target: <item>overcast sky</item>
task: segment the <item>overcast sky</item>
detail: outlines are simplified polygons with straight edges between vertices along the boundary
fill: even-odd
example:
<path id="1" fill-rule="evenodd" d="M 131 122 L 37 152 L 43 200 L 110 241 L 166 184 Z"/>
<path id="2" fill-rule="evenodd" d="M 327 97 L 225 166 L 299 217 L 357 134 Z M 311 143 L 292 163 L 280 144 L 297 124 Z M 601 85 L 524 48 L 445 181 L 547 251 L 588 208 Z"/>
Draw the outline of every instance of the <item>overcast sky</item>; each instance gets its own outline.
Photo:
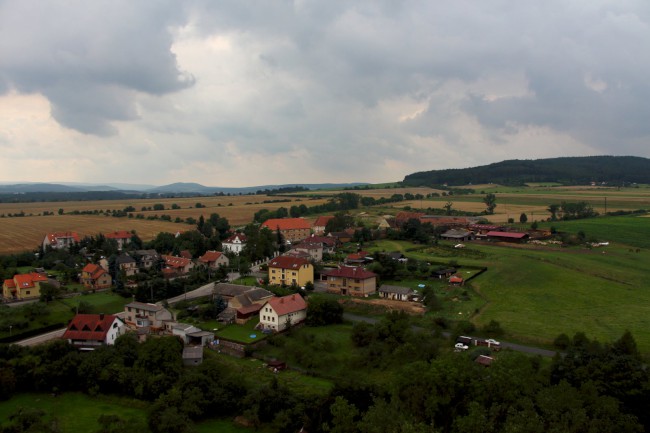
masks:
<path id="1" fill-rule="evenodd" d="M 161 0 L 87 1 L 0 0 L 0 181 L 53 181 L 150 183 L 197 182 L 210 186 L 244 186 L 293 183 L 396 181 L 415 171 L 476 166 L 504 160 L 593 155 L 632 155 L 650 157 L 650 4 L 647 0 L 421 1 L 165 1 Z"/>

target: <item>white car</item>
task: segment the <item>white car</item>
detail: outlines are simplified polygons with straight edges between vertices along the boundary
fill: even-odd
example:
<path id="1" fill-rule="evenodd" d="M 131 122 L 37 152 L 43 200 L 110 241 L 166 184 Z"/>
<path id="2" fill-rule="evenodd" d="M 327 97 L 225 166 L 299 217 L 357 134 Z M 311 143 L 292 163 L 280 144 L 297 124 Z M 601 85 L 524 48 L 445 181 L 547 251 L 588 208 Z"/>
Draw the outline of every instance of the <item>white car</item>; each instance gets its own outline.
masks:
<path id="1" fill-rule="evenodd" d="M 455 344 L 455 349 L 460 350 L 468 350 L 469 346 L 468 346 L 460 342 Z"/>
<path id="2" fill-rule="evenodd" d="M 498 345 L 501 343 L 493 339 L 488 339 L 485 341 L 491 345 Z"/>

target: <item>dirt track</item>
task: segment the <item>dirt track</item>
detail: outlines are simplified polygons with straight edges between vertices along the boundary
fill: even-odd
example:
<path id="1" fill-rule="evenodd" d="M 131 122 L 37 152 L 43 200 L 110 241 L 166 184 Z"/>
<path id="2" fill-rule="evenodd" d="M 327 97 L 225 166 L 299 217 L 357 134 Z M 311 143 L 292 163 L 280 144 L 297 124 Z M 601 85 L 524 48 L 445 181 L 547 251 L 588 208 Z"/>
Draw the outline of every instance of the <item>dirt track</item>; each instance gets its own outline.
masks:
<path id="1" fill-rule="evenodd" d="M 346 300 L 348 302 L 377 305 L 384 307 L 388 310 L 403 311 L 410 314 L 416 315 L 420 315 L 424 314 L 426 310 L 422 304 L 415 302 L 398 301 L 394 300 L 382 299 L 367 299 L 351 298 Z"/>

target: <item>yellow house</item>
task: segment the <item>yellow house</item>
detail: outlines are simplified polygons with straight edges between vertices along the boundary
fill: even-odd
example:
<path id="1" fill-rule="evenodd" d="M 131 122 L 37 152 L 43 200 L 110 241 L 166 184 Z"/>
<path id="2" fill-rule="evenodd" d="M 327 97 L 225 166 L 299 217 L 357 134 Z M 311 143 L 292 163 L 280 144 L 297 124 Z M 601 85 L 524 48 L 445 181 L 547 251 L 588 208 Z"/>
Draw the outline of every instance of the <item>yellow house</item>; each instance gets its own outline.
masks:
<path id="1" fill-rule="evenodd" d="M 3 282 L 3 297 L 7 300 L 16 300 L 36 298 L 40 297 L 40 283 L 48 281 L 47 277 L 43 274 L 32 272 L 28 274 L 18 274 L 14 275 L 13 279 L 8 279 Z"/>
<path id="2" fill-rule="evenodd" d="M 296 285 L 301 287 L 309 282 L 313 283 L 314 277 L 314 272 L 312 264 L 307 260 L 302 258 L 285 256 L 279 256 L 269 262 L 268 267 L 269 283 L 273 285 Z"/>

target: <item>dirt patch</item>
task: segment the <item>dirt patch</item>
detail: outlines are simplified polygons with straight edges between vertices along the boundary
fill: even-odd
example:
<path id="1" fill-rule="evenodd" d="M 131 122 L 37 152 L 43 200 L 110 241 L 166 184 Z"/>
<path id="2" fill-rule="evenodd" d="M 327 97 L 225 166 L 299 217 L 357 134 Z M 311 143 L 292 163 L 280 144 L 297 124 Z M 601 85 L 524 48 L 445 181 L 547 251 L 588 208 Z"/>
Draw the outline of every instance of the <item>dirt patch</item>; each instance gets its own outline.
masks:
<path id="1" fill-rule="evenodd" d="M 367 299 L 351 298 L 344 301 L 360 304 L 369 304 L 382 307 L 389 311 L 403 311 L 409 314 L 416 315 L 422 315 L 427 311 L 422 304 L 415 302 L 398 301 L 394 300 L 380 299 Z"/>

